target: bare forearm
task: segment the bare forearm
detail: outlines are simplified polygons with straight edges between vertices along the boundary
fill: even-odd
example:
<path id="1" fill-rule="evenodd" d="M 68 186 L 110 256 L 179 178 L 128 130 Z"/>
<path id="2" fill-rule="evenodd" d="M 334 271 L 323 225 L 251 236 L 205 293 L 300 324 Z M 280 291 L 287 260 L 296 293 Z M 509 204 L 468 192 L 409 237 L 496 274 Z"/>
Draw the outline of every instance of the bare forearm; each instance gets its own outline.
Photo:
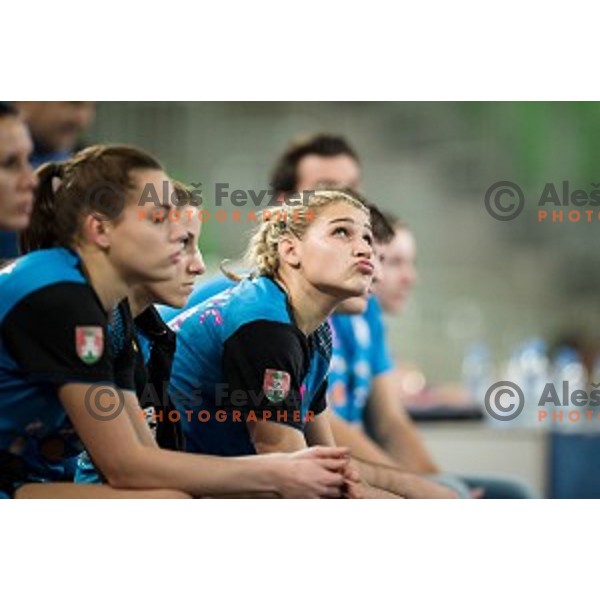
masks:
<path id="1" fill-rule="evenodd" d="M 277 467 L 269 457 L 249 457 L 227 458 L 183 453 L 148 447 L 139 447 L 124 461 L 116 468 L 104 469 L 109 483 L 115 487 L 137 489 L 167 488 L 181 490 L 194 496 L 216 496 L 232 494 L 253 495 L 277 495 Z"/>
<path id="2" fill-rule="evenodd" d="M 407 471 L 428 474 L 438 473 L 439 469 L 425 446 L 415 425 L 408 415 L 388 414 L 376 428 L 376 434 L 379 441 L 398 466 Z"/>
<path id="3" fill-rule="evenodd" d="M 139 405 L 136 397 L 127 396 L 126 401 L 125 408 L 138 438 L 143 445 L 149 447 L 157 447 L 156 440 L 146 420 L 146 413 Z"/>
<path id="4" fill-rule="evenodd" d="M 252 442 L 256 450 L 257 454 L 284 453 L 289 453 L 304 449 L 307 445 L 304 433 L 300 430 L 283 424 L 268 422 L 262 422 L 258 423 L 249 423 L 248 428 Z"/>
<path id="5" fill-rule="evenodd" d="M 390 466 L 396 466 L 394 460 L 381 448 L 367 437 L 361 430 L 354 427 L 333 413 L 329 413 L 329 420 L 335 443 L 340 446 L 349 447 L 353 456 L 358 458 L 376 463 L 387 464 Z"/>
<path id="6" fill-rule="evenodd" d="M 438 469 L 424 444 L 414 423 L 402 405 L 394 372 L 392 371 L 374 378 L 371 397 L 367 405 L 367 416 L 373 427 L 376 440 L 394 460 L 399 466 L 406 470 L 417 473 L 437 473 Z"/>
<path id="7" fill-rule="evenodd" d="M 363 486 L 364 494 L 364 499 L 405 499 L 405 497 L 387 490 L 376 487 L 368 484 Z"/>
<path id="8" fill-rule="evenodd" d="M 455 495 L 446 488 L 417 475 L 410 473 L 404 472 L 396 468 L 361 460 L 355 460 L 355 464 L 363 477 L 367 483 L 376 488 L 388 491 L 398 496 L 409 498 L 451 498 Z"/>
<path id="9" fill-rule="evenodd" d="M 314 446 L 318 445 L 331 447 L 336 445 L 341 446 L 346 446 L 346 444 L 338 443 L 333 433 L 331 425 L 331 417 L 329 409 L 314 417 L 312 421 L 308 423 L 305 428 L 305 439 L 309 446 Z"/>

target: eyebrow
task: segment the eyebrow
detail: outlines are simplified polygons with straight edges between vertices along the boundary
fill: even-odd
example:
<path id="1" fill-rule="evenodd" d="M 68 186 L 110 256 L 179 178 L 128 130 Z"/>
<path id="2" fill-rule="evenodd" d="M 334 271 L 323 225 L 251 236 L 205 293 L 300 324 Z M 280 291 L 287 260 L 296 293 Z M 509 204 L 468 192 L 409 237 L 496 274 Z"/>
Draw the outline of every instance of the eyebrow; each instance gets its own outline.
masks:
<path id="1" fill-rule="evenodd" d="M 340 222 L 348 222 L 357 225 L 357 222 L 353 219 L 349 217 L 343 217 L 345 218 L 340 218 L 334 219 L 329 222 L 329 224 L 339 223 Z M 364 226 L 370 230 L 372 229 L 370 223 L 369 225 L 368 223 Z"/>

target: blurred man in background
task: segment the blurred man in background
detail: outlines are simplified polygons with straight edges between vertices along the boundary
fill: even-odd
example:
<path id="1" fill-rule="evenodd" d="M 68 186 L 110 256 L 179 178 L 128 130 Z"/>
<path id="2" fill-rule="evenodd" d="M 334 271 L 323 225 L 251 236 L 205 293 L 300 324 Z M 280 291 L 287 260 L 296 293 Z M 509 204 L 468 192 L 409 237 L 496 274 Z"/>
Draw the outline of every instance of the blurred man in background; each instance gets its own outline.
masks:
<path id="1" fill-rule="evenodd" d="M 298 191 L 331 188 L 346 188 L 356 191 L 360 190 L 361 184 L 361 168 L 358 155 L 343 137 L 329 134 L 321 134 L 298 139 L 291 143 L 279 159 L 271 175 L 271 184 L 276 193 L 283 194 L 292 194 Z"/>
<path id="2" fill-rule="evenodd" d="M 79 149 L 82 138 L 92 125 L 95 117 L 95 103 L 82 101 L 59 101 L 53 102 L 33 101 L 13 102 L 29 127 L 34 144 L 34 149 L 31 159 L 32 166 L 36 168 L 45 162 L 66 160 L 73 152 Z"/>

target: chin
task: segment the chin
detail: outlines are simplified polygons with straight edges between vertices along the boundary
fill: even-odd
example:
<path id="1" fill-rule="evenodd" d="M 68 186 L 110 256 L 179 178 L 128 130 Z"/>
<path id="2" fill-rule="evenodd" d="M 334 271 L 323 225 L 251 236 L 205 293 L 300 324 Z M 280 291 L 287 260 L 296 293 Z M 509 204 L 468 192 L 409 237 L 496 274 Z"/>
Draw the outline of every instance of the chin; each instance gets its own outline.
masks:
<path id="1" fill-rule="evenodd" d="M 187 301 L 187 297 L 183 297 L 178 294 L 173 294 L 175 295 L 170 295 L 164 296 L 160 299 L 159 303 L 172 308 L 176 309 L 180 309 L 184 307 Z"/>
<path id="2" fill-rule="evenodd" d="M 365 313 L 367 309 L 367 302 L 362 300 L 359 302 L 353 303 L 349 308 L 347 312 L 347 314 L 357 315 Z"/>
<path id="3" fill-rule="evenodd" d="M 79 138 L 79 134 L 70 134 L 71 133 L 58 137 L 53 144 L 51 144 L 52 149 L 57 152 L 71 152 L 76 145 Z"/>
<path id="4" fill-rule="evenodd" d="M 173 299 L 173 301 L 169 304 L 174 308 L 180 309 L 185 307 L 189 298 L 189 295 L 184 296 L 186 297 L 182 297 L 177 299 Z"/>
<path id="5" fill-rule="evenodd" d="M 365 312 L 367 307 L 368 301 L 366 298 L 358 297 L 353 297 L 345 300 L 340 303 L 335 311 L 342 314 L 351 314 L 349 315 L 361 314 Z"/>
<path id="6" fill-rule="evenodd" d="M 403 300 L 392 304 L 388 312 L 395 315 L 400 314 L 404 311 L 406 304 L 406 302 L 407 301 Z"/>
<path id="7" fill-rule="evenodd" d="M 5 223 L 3 228 L 9 231 L 19 232 L 25 230 L 29 226 L 30 220 L 29 215 L 24 215 L 10 219 Z"/>

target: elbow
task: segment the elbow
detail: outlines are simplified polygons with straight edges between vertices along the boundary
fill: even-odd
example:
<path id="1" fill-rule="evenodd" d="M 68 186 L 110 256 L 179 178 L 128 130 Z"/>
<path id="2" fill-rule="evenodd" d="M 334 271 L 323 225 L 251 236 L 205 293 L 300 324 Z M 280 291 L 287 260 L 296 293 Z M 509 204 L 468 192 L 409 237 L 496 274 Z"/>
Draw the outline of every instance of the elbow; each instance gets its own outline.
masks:
<path id="1" fill-rule="evenodd" d="M 381 418 L 380 414 L 372 405 L 370 401 L 366 406 L 363 418 L 363 423 L 366 429 L 371 431 L 376 440 L 382 442 L 389 434 L 389 426 L 386 426 L 386 420 Z"/>
<path id="2" fill-rule="evenodd" d="M 140 451 L 137 450 L 124 456 L 114 456 L 108 461 L 102 465 L 101 470 L 108 484 L 112 487 L 120 489 L 132 489 L 144 487 L 151 487 L 144 483 L 144 475 L 145 471 L 143 457 Z"/>
<path id="3" fill-rule="evenodd" d="M 277 444 L 270 443 L 265 441 L 260 441 L 254 440 L 253 444 L 257 454 L 261 455 L 262 454 L 269 454 L 281 452 L 285 452 L 287 450 L 282 450 L 281 445 Z"/>

